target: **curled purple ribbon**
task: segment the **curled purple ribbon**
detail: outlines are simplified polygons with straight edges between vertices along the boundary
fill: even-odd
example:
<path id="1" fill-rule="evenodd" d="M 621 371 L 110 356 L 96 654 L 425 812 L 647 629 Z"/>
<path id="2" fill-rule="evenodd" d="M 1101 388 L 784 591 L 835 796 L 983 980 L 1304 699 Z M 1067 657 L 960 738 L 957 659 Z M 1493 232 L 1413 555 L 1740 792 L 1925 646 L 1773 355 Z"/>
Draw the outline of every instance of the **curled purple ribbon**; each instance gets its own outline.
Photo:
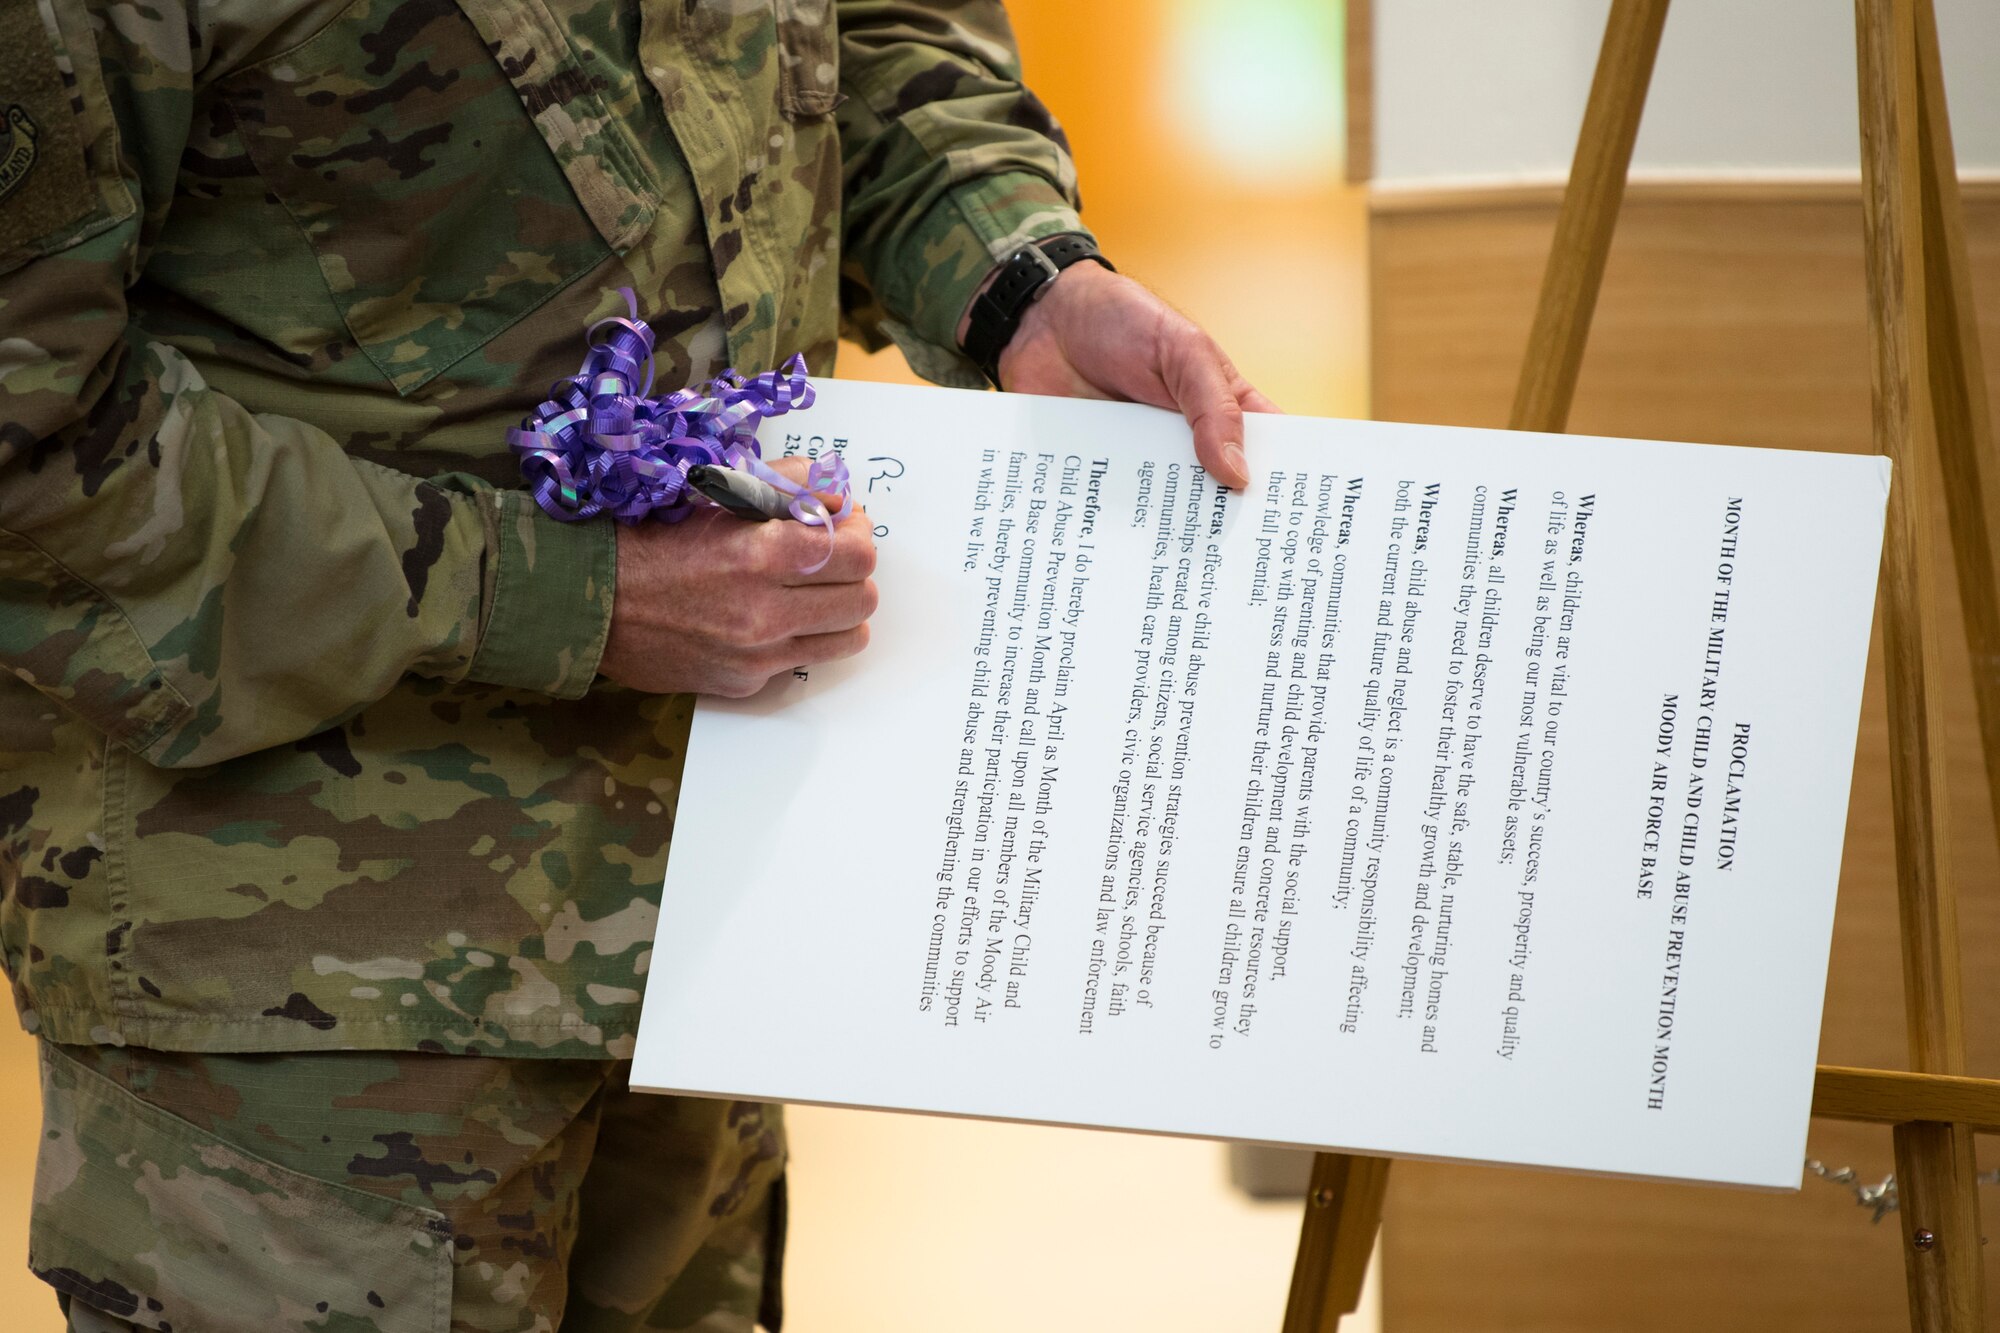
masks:
<path id="1" fill-rule="evenodd" d="M 853 513 L 851 478 L 838 452 L 815 458 L 803 485 L 777 472 L 763 462 L 755 430 L 763 419 L 810 407 L 816 397 L 802 356 L 795 356 L 781 369 L 746 378 L 731 369 L 703 385 L 652 398 L 655 334 L 638 315 L 634 292 L 621 288 L 630 316 L 604 318 L 586 329 L 587 355 L 578 373 L 551 386 L 547 399 L 507 437 L 540 508 L 558 521 L 573 522 L 605 515 L 634 524 L 650 517 L 676 522 L 707 502 L 686 480 L 687 470 L 698 465 L 725 466 L 748 472 L 791 497 L 792 518 L 827 530 L 829 554 L 804 572 L 817 572 L 831 556 L 833 526 Z M 830 509 L 823 495 L 837 498 L 838 508 Z"/>

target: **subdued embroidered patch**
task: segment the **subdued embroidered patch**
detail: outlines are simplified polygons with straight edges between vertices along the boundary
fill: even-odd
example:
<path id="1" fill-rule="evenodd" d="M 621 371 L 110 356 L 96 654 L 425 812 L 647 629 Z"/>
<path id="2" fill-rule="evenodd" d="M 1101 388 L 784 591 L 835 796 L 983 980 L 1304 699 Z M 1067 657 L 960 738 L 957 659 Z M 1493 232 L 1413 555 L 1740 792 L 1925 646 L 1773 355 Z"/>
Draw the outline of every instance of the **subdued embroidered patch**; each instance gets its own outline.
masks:
<path id="1" fill-rule="evenodd" d="M 35 163 L 38 128 L 26 108 L 18 104 L 6 106 L 5 118 L 8 140 L 0 155 L 0 199 L 4 197 L 24 182 Z"/>
<path id="2" fill-rule="evenodd" d="M 34 3 L 0 3 L 0 148 L 0 257 L 21 250 L 44 252 L 62 245 L 97 210 L 97 201 L 86 172 L 81 137 L 50 39 Z"/>

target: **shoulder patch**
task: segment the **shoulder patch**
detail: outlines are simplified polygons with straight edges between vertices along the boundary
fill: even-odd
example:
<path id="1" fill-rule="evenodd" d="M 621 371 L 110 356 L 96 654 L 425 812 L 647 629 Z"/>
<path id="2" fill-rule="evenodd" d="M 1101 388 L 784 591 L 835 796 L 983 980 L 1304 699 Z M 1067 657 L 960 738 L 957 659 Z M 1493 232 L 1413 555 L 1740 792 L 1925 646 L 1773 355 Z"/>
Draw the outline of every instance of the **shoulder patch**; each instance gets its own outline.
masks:
<path id="1" fill-rule="evenodd" d="M 0 199 L 22 184 L 35 163 L 38 128 L 26 108 L 17 103 L 5 108 L 5 126 L 8 136 L 4 149 L 0 149 Z"/>
<path id="2" fill-rule="evenodd" d="M 52 248 L 65 242 L 74 229 L 97 212 L 98 202 L 87 177 L 81 137 L 52 43 L 34 4 L 0 0 L 0 257 L 19 251 Z"/>

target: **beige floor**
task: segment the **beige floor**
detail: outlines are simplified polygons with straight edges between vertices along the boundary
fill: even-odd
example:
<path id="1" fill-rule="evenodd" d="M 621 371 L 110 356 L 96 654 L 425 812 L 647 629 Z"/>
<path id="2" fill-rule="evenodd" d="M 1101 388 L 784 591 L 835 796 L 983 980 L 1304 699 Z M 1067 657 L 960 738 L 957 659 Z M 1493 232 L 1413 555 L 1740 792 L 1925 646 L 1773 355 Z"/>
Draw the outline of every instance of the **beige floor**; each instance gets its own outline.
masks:
<path id="1" fill-rule="evenodd" d="M 58 1333 L 63 1324 L 46 1289 L 29 1274 L 26 1267 L 28 1204 L 31 1194 L 35 1141 L 40 1124 L 33 1041 L 17 1029 L 10 1012 L 0 1014 L 0 1313 L 0 1325 L 21 1333 Z"/>
<path id="2" fill-rule="evenodd" d="M 1279 1325 L 1298 1226 L 1298 1205 L 1252 1204 L 1226 1186 L 1223 1149 L 1212 1143 L 800 1107 L 794 1111 L 796 1240 L 788 1277 L 789 1327 L 804 1333 L 1061 1333 L 1143 1329 L 1176 1333 L 1275 1332 Z"/>

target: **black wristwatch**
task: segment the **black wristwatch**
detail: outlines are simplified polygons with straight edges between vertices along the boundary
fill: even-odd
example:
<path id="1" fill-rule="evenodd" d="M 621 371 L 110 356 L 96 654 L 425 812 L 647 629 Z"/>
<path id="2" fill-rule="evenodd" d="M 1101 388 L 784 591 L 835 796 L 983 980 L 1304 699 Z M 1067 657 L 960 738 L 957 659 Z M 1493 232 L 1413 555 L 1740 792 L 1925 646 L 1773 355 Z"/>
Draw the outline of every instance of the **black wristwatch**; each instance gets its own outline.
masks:
<path id="1" fill-rule="evenodd" d="M 995 386 L 1000 387 L 998 359 L 1017 329 L 1024 313 L 1061 271 L 1079 261 L 1090 260 L 1116 271 L 1086 235 L 1065 234 L 1020 247 L 1004 264 L 987 288 L 973 301 L 963 349 Z"/>

